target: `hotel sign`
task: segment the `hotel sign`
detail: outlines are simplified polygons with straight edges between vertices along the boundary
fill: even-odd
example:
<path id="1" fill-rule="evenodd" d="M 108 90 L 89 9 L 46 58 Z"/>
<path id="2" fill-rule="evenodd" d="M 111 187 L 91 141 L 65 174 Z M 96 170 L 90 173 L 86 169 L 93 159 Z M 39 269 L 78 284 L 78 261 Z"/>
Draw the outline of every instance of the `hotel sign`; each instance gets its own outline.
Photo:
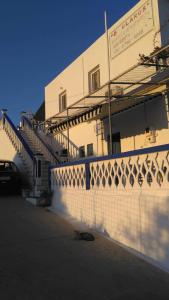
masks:
<path id="1" fill-rule="evenodd" d="M 111 59 L 118 55 L 125 50 L 134 43 L 141 38 L 150 31 L 151 31 L 154 25 L 153 18 L 153 16 L 152 1 L 150 0 L 148 1 L 147 1 L 130 16 L 125 20 L 110 33 L 110 51 Z"/>

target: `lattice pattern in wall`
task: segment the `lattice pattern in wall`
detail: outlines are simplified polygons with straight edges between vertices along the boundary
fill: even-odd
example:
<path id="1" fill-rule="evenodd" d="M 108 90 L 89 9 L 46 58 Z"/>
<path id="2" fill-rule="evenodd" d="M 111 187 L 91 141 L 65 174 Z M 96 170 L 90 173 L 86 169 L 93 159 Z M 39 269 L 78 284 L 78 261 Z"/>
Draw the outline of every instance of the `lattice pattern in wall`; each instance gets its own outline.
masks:
<path id="1" fill-rule="evenodd" d="M 137 156 L 115 159 L 97 162 L 90 163 L 90 172 L 91 176 L 90 181 L 91 188 L 137 188 L 157 186 L 159 187 L 164 186 L 168 187 L 169 179 L 169 151 L 163 151 L 165 152 L 154 153 Z"/>
<path id="2" fill-rule="evenodd" d="M 86 179 L 85 164 L 81 165 L 77 165 L 64 167 L 54 169 L 52 172 L 53 176 L 52 175 L 53 180 L 52 185 L 55 185 L 60 187 L 79 188 L 85 189 L 86 187 Z"/>

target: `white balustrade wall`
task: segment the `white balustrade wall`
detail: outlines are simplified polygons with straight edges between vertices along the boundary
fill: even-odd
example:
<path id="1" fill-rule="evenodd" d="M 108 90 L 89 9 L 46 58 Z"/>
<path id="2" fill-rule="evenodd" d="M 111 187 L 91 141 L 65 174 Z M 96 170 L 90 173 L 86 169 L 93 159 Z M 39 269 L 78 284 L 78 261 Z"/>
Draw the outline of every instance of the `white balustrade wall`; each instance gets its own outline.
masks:
<path id="1" fill-rule="evenodd" d="M 110 159 L 95 159 L 77 164 L 71 165 L 69 164 L 51 169 L 51 182 L 53 193 L 52 204 L 52 208 L 76 219 L 99 231 L 118 242 L 136 251 L 164 269 L 169 270 L 169 145 L 136 151 L 134 153 L 122 154 Z"/>
<path id="2" fill-rule="evenodd" d="M 34 165 L 33 158 L 32 156 L 31 158 L 31 153 L 29 153 L 29 149 L 27 149 L 25 148 L 23 143 L 16 133 L 16 128 L 15 131 L 7 116 L 4 118 L 4 122 L 2 119 L 1 125 L 3 129 L 6 133 L 10 140 L 13 146 L 17 152 L 20 156 L 24 164 L 25 171 L 24 169 L 24 171 L 28 178 L 31 185 L 32 187 L 33 185 Z"/>

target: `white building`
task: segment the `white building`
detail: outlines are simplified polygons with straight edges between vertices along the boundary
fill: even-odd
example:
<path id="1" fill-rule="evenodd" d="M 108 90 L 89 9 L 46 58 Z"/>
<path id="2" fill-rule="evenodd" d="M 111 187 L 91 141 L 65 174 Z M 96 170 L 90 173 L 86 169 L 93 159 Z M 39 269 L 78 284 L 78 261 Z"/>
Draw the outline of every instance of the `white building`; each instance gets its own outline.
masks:
<path id="1" fill-rule="evenodd" d="M 50 168 L 51 182 L 51 187 L 53 194 L 51 204 L 52 208 L 76 219 L 99 231 L 138 253 L 148 260 L 169 272 L 169 187 L 169 103 L 168 99 L 169 79 L 169 0 L 142 0 L 134 7 L 83 53 L 45 88 L 45 109 L 47 134 L 40 130 L 30 116 L 23 114 L 20 130 L 17 130 L 5 112 L 0 123 L 0 158 L 12 159 L 21 164 L 27 177 L 31 179 L 32 195 L 37 197 L 45 194 L 48 189 L 48 164 L 56 166 Z M 70 162 L 63 164 L 61 156 L 67 155 Z M 38 114 L 42 114 L 43 108 L 40 108 Z"/>
<path id="2" fill-rule="evenodd" d="M 51 122 L 55 139 L 59 140 L 61 133 L 65 135 L 64 144 L 64 148 L 69 148 L 69 155 L 74 156 L 73 149 L 77 153 L 76 149 L 80 149 L 80 157 L 87 156 L 103 156 L 109 153 L 123 152 L 167 143 L 169 138 L 168 123 L 168 103 L 165 96 L 160 93 L 167 91 L 167 81 L 166 77 L 160 79 L 160 74 L 168 68 L 160 68 L 157 64 L 166 65 L 169 63 L 168 53 L 163 61 L 159 55 L 151 55 L 156 51 L 167 44 L 169 41 L 169 2 L 166 0 L 158 0 L 148 1 L 142 0 L 108 30 L 108 40 L 106 32 L 97 40 L 71 64 L 51 82 L 45 88 L 45 100 L 46 120 Z M 111 124 L 109 123 L 108 112 L 109 107 L 107 98 L 109 86 L 111 94 Z M 110 132 L 112 136 L 112 151 L 109 145 Z M 131 91 L 134 96 L 130 99 L 125 97 Z M 148 67 L 139 63 L 144 61 L 150 65 Z M 146 60 L 143 56 L 152 56 L 153 58 Z M 164 84 L 159 84 L 159 80 L 163 80 Z M 146 84 L 135 84 L 139 82 L 146 82 Z M 155 97 L 149 96 L 149 94 L 156 94 Z M 119 99 L 112 97 L 119 95 Z M 69 144 L 66 139 L 66 135 L 69 139 Z M 125 84 L 129 82 L 132 84 Z"/>

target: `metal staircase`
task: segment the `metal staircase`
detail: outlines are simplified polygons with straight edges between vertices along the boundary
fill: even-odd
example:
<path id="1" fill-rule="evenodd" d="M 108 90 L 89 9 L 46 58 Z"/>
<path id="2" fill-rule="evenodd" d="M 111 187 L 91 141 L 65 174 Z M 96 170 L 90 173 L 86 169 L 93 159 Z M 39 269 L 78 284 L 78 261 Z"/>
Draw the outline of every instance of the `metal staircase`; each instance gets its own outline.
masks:
<path id="1" fill-rule="evenodd" d="M 22 168 L 23 174 L 29 183 L 30 194 L 29 195 L 33 197 L 40 197 L 45 191 L 49 191 L 49 167 L 63 163 L 68 161 L 68 156 L 62 157 L 61 152 L 66 149 L 69 141 L 69 160 L 74 160 L 78 158 L 79 150 L 70 140 L 68 141 L 67 137 L 63 133 L 59 133 L 54 137 L 50 135 L 45 133 L 46 132 L 34 125 L 34 121 L 29 120 L 26 116 L 23 116 L 21 122 L 21 126 L 17 129 L 5 111 L 2 116 L 1 124 L 0 125 L 2 130 L 4 130 L 10 141 L 16 151 L 22 162 Z"/>
<path id="2" fill-rule="evenodd" d="M 65 135 L 61 132 L 59 132 L 54 136 L 48 133 L 44 130 L 44 128 L 37 126 L 36 122 L 33 121 L 35 120 L 28 119 L 25 115 L 24 117 L 23 115 L 21 124 L 22 124 L 21 128 L 21 132 L 23 132 L 23 135 L 30 145 L 32 145 L 32 149 L 36 148 L 36 151 L 40 151 L 51 164 L 54 164 L 63 163 L 69 160 L 70 161 L 75 160 L 79 158 L 79 149 L 69 138 L 69 141 L 66 135 Z M 69 153 L 67 153 L 67 152 L 68 147 L 69 149 Z M 69 142 L 69 146 L 68 145 Z"/>

